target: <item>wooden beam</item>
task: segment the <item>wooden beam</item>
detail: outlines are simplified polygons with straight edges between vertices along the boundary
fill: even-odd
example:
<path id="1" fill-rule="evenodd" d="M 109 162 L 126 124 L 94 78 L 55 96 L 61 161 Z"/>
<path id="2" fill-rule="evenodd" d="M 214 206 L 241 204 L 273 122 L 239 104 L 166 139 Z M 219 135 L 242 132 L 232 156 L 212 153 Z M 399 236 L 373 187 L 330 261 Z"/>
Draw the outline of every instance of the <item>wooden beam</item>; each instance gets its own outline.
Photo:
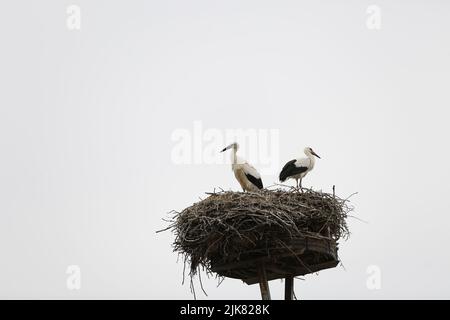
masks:
<path id="1" fill-rule="evenodd" d="M 260 264 L 258 267 L 259 282 L 261 293 L 262 300 L 271 300 L 270 292 L 268 283 L 267 276 L 264 264 Z"/>
<path id="2" fill-rule="evenodd" d="M 290 276 L 285 278 L 285 300 L 293 300 L 294 286 L 294 277 L 292 276 Z"/>
<path id="3" fill-rule="evenodd" d="M 319 264 L 313 265 L 309 265 L 310 270 L 305 269 L 303 266 L 298 266 L 297 271 L 296 269 L 293 273 L 290 269 L 289 272 L 295 276 L 302 276 L 311 273 L 311 271 L 316 272 L 324 269 L 333 268 L 337 266 L 339 262 L 338 260 L 327 261 Z M 287 273 L 280 274 L 268 273 L 266 271 L 266 276 L 268 281 L 278 279 L 285 278 Z M 242 279 L 243 281 L 249 285 L 259 283 L 259 273 L 257 276 L 255 273 L 255 276 Z"/>
<path id="4" fill-rule="evenodd" d="M 247 259 L 243 256 L 238 259 L 233 257 L 228 257 L 229 261 L 234 261 L 229 263 L 217 263 L 212 260 L 212 271 L 220 273 L 221 271 L 252 266 L 256 264 L 271 262 L 274 258 L 279 259 L 304 254 L 306 247 L 306 241 L 309 250 L 319 253 L 330 254 L 337 260 L 337 256 L 336 243 L 328 239 L 320 239 L 311 237 L 307 237 L 307 239 L 296 239 L 292 240 L 288 247 L 284 247 L 285 252 L 281 254 L 272 254 L 270 257 L 266 256 L 258 258 L 253 258 Z"/>

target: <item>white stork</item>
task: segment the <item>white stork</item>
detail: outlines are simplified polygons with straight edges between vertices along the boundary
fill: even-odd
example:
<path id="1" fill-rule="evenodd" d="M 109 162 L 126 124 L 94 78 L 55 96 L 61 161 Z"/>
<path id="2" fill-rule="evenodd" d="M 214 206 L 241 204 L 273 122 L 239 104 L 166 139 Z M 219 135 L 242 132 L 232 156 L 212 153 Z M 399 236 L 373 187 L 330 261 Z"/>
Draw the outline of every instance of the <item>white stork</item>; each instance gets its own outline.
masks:
<path id="1" fill-rule="evenodd" d="M 224 148 L 221 152 L 225 151 L 232 148 L 233 149 L 232 158 L 232 169 L 237 180 L 241 186 L 244 191 L 257 191 L 263 188 L 263 184 L 260 175 L 257 170 L 243 159 L 237 156 L 237 151 L 239 148 L 239 144 L 235 142 Z"/>
<path id="2" fill-rule="evenodd" d="M 306 175 L 310 171 L 314 168 L 315 162 L 315 157 L 320 158 L 310 147 L 305 147 L 304 152 L 308 158 L 298 158 L 287 162 L 280 173 L 279 178 L 282 183 L 287 179 L 291 178 L 297 180 L 297 189 L 299 186 L 299 180 L 300 182 L 300 187 L 302 190 L 302 180 Z"/>

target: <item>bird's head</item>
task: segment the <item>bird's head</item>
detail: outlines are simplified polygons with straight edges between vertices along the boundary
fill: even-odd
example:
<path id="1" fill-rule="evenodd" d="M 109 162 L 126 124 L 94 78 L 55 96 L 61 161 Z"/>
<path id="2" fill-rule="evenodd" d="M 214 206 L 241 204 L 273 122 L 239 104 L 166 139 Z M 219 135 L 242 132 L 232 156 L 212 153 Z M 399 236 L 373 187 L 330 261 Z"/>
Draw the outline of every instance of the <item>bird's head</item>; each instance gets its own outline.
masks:
<path id="1" fill-rule="evenodd" d="M 237 151 L 239 147 L 239 144 L 236 142 L 235 142 L 222 149 L 221 152 L 223 152 L 227 150 L 232 148 L 236 150 Z"/>
<path id="2" fill-rule="evenodd" d="M 311 147 L 307 147 L 304 149 L 304 153 L 307 155 L 311 155 L 315 156 L 320 159 L 321 157 L 315 153 L 313 149 Z"/>

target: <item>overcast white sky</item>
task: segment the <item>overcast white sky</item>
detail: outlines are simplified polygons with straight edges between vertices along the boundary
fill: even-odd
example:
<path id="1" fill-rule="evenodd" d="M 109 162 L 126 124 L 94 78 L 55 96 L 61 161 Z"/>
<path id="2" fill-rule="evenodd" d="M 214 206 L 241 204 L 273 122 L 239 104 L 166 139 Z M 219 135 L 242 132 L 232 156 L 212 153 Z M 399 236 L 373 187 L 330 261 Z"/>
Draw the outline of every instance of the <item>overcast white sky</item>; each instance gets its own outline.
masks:
<path id="1" fill-rule="evenodd" d="M 450 298 L 449 204 L 450 153 L 448 149 L 450 89 L 450 4 L 445 1 L 263 1 L 259 0 L 119 1 L 15 1 L 3 2 L 0 13 L 0 289 L 0 298 L 192 298 L 188 284 L 181 285 L 183 267 L 171 249 L 172 235 L 154 233 L 165 226 L 162 220 L 171 209 L 181 210 L 215 187 L 240 190 L 228 165 L 207 162 L 178 164 L 174 156 L 174 132 L 194 133 L 196 123 L 220 136 L 238 129 L 277 133 L 277 144 L 247 144 L 243 153 L 269 146 L 276 167 L 262 175 L 266 186 L 276 182 L 277 171 L 287 161 L 300 155 L 304 146 L 311 146 L 322 158 L 303 183 L 328 192 L 334 183 L 340 196 L 360 192 L 353 199 L 356 216 L 368 223 L 350 218 L 351 239 L 340 244 L 340 256 L 344 266 L 296 281 L 297 297 L 308 299 Z M 209 297 L 197 292 L 200 299 L 259 299 L 259 288 L 227 278 L 218 289 L 216 280 L 203 278 Z M 71 3 L 81 7 L 81 30 L 68 30 L 66 9 Z M 68 290 L 66 268 L 75 264 L 81 269 L 81 289 Z M 371 30 L 366 25 L 368 5 L 376 5 L 381 11 L 381 30 Z M 381 271 L 381 289 L 369 290 L 367 268 L 374 265 Z M 271 281 L 272 298 L 283 297 L 282 282 Z M 249 157 L 257 168 L 266 167 L 261 158 Z M 206 141 L 192 138 L 203 149 Z"/>

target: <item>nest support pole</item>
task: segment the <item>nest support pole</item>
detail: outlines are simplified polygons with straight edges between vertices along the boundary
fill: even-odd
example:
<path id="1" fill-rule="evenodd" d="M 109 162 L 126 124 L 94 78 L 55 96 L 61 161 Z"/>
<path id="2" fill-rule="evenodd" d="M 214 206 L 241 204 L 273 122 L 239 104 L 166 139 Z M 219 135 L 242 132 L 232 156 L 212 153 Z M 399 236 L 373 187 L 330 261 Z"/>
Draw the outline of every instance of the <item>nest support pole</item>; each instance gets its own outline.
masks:
<path id="1" fill-rule="evenodd" d="M 266 270 L 264 264 L 260 264 L 258 267 L 259 284 L 260 286 L 262 300 L 271 300 L 270 292 L 267 277 Z"/>
<path id="2" fill-rule="evenodd" d="M 285 300 L 293 300 L 294 292 L 294 278 L 293 276 L 289 276 L 285 278 Z"/>

